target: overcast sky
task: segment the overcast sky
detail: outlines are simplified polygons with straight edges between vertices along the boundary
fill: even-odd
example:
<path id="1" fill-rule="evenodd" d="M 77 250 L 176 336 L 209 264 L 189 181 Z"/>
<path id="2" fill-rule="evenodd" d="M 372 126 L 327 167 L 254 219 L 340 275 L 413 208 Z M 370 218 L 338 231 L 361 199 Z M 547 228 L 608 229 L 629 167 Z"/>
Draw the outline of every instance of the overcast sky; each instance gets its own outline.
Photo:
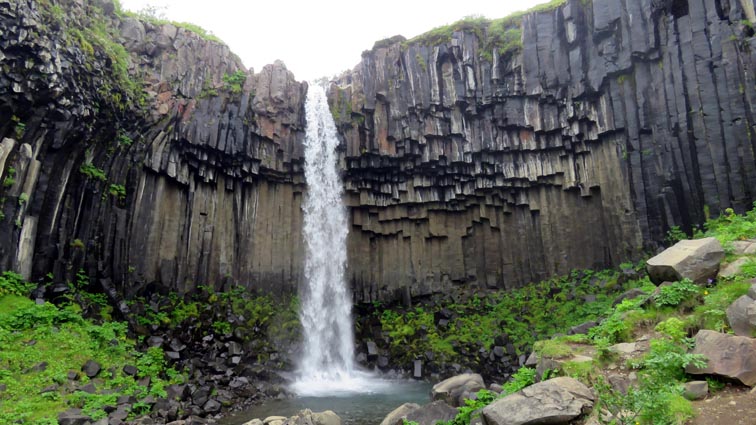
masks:
<path id="1" fill-rule="evenodd" d="M 235 53 L 239 55 L 247 67 L 253 67 L 257 73 L 265 65 L 278 59 L 283 60 L 298 80 L 308 80 L 324 76 L 332 76 L 359 64 L 362 51 L 370 49 L 375 41 L 400 34 L 410 38 L 438 26 L 448 24 L 469 15 L 482 15 L 492 19 L 503 17 L 513 12 L 527 9 L 546 0 L 473 0 L 453 1 L 381 0 L 377 1 L 331 0 L 309 1 L 273 0 L 121 0 L 123 7 L 129 10 L 138 11 L 149 5 L 157 7 L 170 20 L 191 22 L 200 25 L 226 42 Z"/>

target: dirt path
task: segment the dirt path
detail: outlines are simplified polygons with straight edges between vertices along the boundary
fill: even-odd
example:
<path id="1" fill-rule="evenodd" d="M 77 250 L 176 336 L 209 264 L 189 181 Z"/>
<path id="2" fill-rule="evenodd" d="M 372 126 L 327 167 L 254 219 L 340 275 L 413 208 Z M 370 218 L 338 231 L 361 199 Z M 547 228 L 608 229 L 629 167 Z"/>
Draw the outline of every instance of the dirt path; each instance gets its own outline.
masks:
<path id="1" fill-rule="evenodd" d="M 736 387 L 728 385 L 722 390 L 710 396 L 706 399 L 693 402 L 694 407 L 697 413 L 697 417 L 688 424 L 693 425 L 714 425 L 718 424 L 729 425 L 752 425 L 756 424 L 756 392 L 752 393 L 750 388 L 740 386 Z"/>

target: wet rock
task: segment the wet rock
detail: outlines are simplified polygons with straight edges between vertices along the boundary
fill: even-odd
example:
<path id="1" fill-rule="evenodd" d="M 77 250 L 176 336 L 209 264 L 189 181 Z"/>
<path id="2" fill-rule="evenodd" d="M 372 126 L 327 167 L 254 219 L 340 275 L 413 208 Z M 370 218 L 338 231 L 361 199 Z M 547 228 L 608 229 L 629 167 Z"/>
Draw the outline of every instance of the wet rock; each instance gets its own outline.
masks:
<path id="1" fill-rule="evenodd" d="M 594 396 L 590 389 L 575 379 L 566 377 L 560 377 L 538 383 L 528 387 L 516 393 L 497 400 L 480 411 L 486 425 L 522 425 L 534 423 L 566 423 L 590 410 L 593 406 Z"/>
<path id="2" fill-rule="evenodd" d="M 209 399 L 202 407 L 205 412 L 212 413 L 216 413 L 220 411 L 221 409 L 221 403 L 213 399 Z"/>
<path id="3" fill-rule="evenodd" d="M 417 404 L 413 403 L 405 403 L 395 409 L 388 414 L 382 421 L 379 425 L 403 425 L 406 419 L 408 414 L 417 409 L 421 407 Z"/>
<path id="4" fill-rule="evenodd" d="M 377 344 L 373 341 L 366 341 L 365 346 L 366 344 L 367 356 L 369 360 L 372 360 L 376 358 L 377 358 L 378 354 L 379 354 Z"/>
<path id="5" fill-rule="evenodd" d="M 691 354 L 701 354 L 708 360 L 705 367 L 699 368 L 689 364 L 686 368 L 686 372 L 693 375 L 712 374 L 739 381 L 748 386 L 756 386 L 756 339 L 746 337 L 730 335 L 708 330 L 700 330 L 695 337 L 695 346 Z"/>
<path id="6" fill-rule="evenodd" d="M 423 375 L 422 370 L 422 360 L 414 360 L 413 363 L 413 378 L 418 379 L 422 379 Z"/>
<path id="7" fill-rule="evenodd" d="M 467 373 L 455 376 L 438 383 L 433 386 L 431 392 L 431 400 L 442 400 L 455 407 L 464 405 L 464 399 L 470 395 L 475 393 L 481 389 L 485 389 L 486 387 L 482 377 L 478 374 Z"/>
<path id="8" fill-rule="evenodd" d="M 725 254 L 723 248 L 717 239 L 710 237 L 701 239 L 680 241 L 656 256 L 647 261 L 647 269 L 649 276 L 654 283 L 659 284 L 665 281 L 677 281 L 687 278 L 697 283 L 705 283 L 707 279 L 716 278 L 720 263 L 724 258 Z"/>
<path id="9" fill-rule="evenodd" d="M 438 422 L 442 422 L 451 420 L 457 415 L 458 409 L 450 406 L 442 400 L 438 400 L 413 410 L 406 414 L 406 418 L 408 422 L 416 422 L 420 425 L 434 425 Z"/>

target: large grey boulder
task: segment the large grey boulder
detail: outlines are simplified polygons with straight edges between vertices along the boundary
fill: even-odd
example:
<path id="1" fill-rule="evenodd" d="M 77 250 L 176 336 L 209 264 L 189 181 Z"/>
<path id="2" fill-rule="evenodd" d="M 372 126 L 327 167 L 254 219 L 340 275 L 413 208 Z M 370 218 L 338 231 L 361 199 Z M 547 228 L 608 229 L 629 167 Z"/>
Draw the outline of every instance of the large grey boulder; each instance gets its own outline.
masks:
<path id="1" fill-rule="evenodd" d="M 521 391 L 498 400 L 482 409 L 482 417 L 484 425 L 514 425 L 537 424 L 562 424 L 588 412 L 592 409 L 595 398 L 591 390 L 583 384 L 573 378 L 565 377 L 560 377 L 538 383 L 526 388 Z"/>
<path id="2" fill-rule="evenodd" d="M 647 271 L 652 281 L 657 284 L 667 281 L 676 281 L 687 278 L 697 283 L 705 283 L 707 279 L 716 277 L 720 263 L 725 257 L 724 249 L 718 240 L 713 237 L 693 240 L 683 240 L 647 261 Z"/>
<path id="3" fill-rule="evenodd" d="M 687 373 L 697 375 L 704 375 L 713 374 L 737 380 L 748 386 L 756 385 L 756 339 L 746 337 L 730 335 L 708 330 L 701 330 L 696 334 L 693 354 L 700 354 L 706 357 L 707 365 L 703 368 L 697 368 L 691 365 L 685 368 Z"/>
<path id="4" fill-rule="evenodd" d="M 431 391 L 431 400 L 443 400 L 452 406 L 456 407 L 464 405 L 464 399 L 467 398 L 478 391 L 486 388 L 483 378 L 478 374 L 469 373 L 459 375 L 449 378 L 434 385 Z"/>
<path id="5" fill-rule="evenodd" d="M 392 411 L 384 418 L 380 425 L 402 425 L 408 414 L 417 409 L 421 407 L 417 404 L 413 403 L 405 403 Z"/>
<path id="6" fill-rule="evenodd" d="M 438 422 L 444 422 L 452 419 L 458 414 L 458 409 L 450 406 L 445 402 L 441 400 L 438 400 L 420 407 L 407 414 L 406 418 L 408 422 L 416 422 L 420 425 L 434 425 Z"/>
<path id="7" fill-rule="evenodd" d="M 731 304 L 726 311 L 728 322 L 736 335 L 740 336 L 753 337 L 756 330 L 756 301 L 748 295 L 743 295 Z M 753 286 L 752 288 L 751 293 L 754 290 Z"/>

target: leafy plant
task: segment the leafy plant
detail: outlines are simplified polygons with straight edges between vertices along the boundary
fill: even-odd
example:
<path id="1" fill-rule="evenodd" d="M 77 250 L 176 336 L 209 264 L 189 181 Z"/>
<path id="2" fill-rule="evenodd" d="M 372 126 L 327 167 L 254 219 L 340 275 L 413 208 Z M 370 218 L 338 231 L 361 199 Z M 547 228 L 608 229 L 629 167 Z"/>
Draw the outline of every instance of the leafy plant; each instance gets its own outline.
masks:
<path id="1" fill-rule="evenodd" d="M 126 195 L 126 190 L 124 186 L 120 184 L 111 184 L 108 189 L 108 193 L 112 196 L 116 197 L 117 199 L 121 200 L 125 199 Z"/>
<path id="2" fill-rule="evenodd" d="M 106 181 L 107 179 L 105 172 L 102 169 L 98 168 L 90 163 L 85 163 L 80 167 L 79 171 L 86 176 L 90 178 L 102 181 Z"/>
<path id="3" fill-rule="evenodd" d="M 241 93 L 244 82 L 246 81 L 247 75 L 242 69 L 231 74 L 226 74 L 223 76 L 224 88 L 232 93 L 237 94 Z"/>
<path id="4" fill-rule="evenodd" d="M 667 306 L 672 307 L 676 307 L 685 301 L 698 296 L 701 292 L 701 288 L 689 279 L 684 279 L 669 285 L 663 286 L 659 288 L 659 293 L 654 296 L 654 300 L 657 305 L 661 307 Z"/>

